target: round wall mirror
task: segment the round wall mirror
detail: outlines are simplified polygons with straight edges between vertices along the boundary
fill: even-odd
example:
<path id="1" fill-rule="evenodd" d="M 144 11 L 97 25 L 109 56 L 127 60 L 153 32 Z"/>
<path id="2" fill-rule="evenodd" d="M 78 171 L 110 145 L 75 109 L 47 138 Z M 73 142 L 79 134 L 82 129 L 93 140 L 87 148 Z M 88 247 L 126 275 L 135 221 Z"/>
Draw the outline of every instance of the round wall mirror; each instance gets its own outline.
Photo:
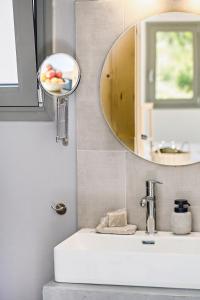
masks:
<path id="1" fill-rule="evenodd" d="M 46 58 L 43 62 L 40 68 L 39 73 L 39 80 L 42 87 L 48 94 L 58 97 L 63 96 L 67 96 L 73 93 L 78 85 L 80 78 L 80 70 L 78 65 L 75 59 L 71 56 L 67 54 L 61 53 L 56 53 Z"/>
<path id="2" fill-rule="evenodd" d="M 163 14 L 146 19 L 127 30 L 115 43 L 107 55 L 102 71 L 100 84 L 101 104 L 105 118 L 115 136 L 131 151 L 145 159 L 159 164 L 179 166 L 200 162 L 200 137 L 199 133 L 200 123 L 200 61 L 199 57 L 200 49 L 200 16 L 181 12 Z"/>
<path id="3" fill-rule="evenodd" d="M 49 95 L 54 96 L 53 99 L 57 98 L 57 130 L 56 141 L 62 141 L 63 145 L 68 145 L 68 96 L 72 94 L 78 86 L 80 79 L 80 70 L 78 65 L 75 59 L 71 56 L 67 54 L 61 53 L 55 53 L 45 59 L 42 64 L 39 70 L 38 77 L 39 83 L 43 90 Z"/>

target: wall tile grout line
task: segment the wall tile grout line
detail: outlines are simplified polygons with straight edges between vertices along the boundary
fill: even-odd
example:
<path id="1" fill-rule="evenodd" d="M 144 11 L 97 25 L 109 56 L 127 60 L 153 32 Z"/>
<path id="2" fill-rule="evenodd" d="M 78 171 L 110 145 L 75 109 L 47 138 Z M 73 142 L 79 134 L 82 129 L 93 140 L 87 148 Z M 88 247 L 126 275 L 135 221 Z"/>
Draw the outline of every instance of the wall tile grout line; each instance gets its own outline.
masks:
<path id="1" fill-rule="evenodd" d="M 125 192 L 125 208 L 127 208 L 127 167 L 126 154 L 126 150 L 124 153 L 124 178 Z"/>

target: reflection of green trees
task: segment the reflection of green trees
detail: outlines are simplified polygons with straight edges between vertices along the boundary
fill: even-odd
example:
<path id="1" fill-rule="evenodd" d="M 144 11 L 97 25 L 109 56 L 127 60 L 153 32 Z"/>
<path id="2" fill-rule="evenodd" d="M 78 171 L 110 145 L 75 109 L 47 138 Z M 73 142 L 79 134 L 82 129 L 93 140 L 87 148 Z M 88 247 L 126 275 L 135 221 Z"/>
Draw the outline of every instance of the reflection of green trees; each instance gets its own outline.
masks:
<path id="1" fill-rule="evenodd" d="M 180 71 L 179 75 L 178 73 L 177 81 L 177 85 L 178 85 L 180 89 L 184 89 L 187 93 L 188 92 L 192 91 L 192 84 L 193 86 L 192 76 L 190 72 L 189 71 L 191 70 L 188 70 L 188 72 L 186 67 L 185 70 Z"/>
<path id="2" fill-rule="evenodd" d="M 158 92 L 160 98 L 167 98 L 167 89 L 173 89 L 173 92 L 176 93 L 177 97 L 190 98 L 193 92 L 193 36 L 192 32 L 179 32 L 181 31 L 168 32 L 162 31 L 164 32 L 157 32 L 157 74 L 157 78 L 160 83 L 160 89 Z"/>

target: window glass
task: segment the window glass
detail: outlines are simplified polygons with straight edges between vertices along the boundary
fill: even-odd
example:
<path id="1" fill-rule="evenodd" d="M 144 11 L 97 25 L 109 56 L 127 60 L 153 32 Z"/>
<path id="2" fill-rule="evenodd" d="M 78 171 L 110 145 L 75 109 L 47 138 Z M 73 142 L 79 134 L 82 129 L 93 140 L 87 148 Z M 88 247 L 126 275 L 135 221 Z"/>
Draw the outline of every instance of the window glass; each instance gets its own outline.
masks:
<path id="1" fill-rule="evenodd" d="M 156 34 L 156 73 L 155 92 L 156 100 L 175 99 L 182 99 L 189 100 L 193 98 L 194 94 L 193 88 L 194 74 L 194 41 L 193 32 L 189 31 L 157 31 Z"/>
<path id="2" fill-rule="evenodd" d="M 14 24 L 13 7 L 12 0 L 7 0 L 5 1 L 1 1 L 0 4 L 0 34 L 1 38 L 0 57 L 0 85 L 17 85 L 18 83 L 17 63 L 16 54 L 15 33 Z"/>

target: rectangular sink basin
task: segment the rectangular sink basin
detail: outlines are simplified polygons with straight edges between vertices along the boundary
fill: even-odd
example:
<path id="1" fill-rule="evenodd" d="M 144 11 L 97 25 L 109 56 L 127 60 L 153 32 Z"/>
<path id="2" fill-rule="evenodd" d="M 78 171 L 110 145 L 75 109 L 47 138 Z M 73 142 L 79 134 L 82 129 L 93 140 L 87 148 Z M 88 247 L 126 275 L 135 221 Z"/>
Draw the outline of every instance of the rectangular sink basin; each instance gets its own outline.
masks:
<path id="1" fill-rule="evenodd" d="M 93 229 L 82 229 L 54 248 L 55 281 L 59 282 L 97 284 L 114 285 L 139 286 L 177 288 L 200 289 L 200 233 L 193 233 L 187 236 L 176 236 L 171 233 L 163 232 L 159 232 L 155 235 L 151 236 L 139 230 L 135 235 L 128 236 L 124 236 L 97 234 Z"/>

